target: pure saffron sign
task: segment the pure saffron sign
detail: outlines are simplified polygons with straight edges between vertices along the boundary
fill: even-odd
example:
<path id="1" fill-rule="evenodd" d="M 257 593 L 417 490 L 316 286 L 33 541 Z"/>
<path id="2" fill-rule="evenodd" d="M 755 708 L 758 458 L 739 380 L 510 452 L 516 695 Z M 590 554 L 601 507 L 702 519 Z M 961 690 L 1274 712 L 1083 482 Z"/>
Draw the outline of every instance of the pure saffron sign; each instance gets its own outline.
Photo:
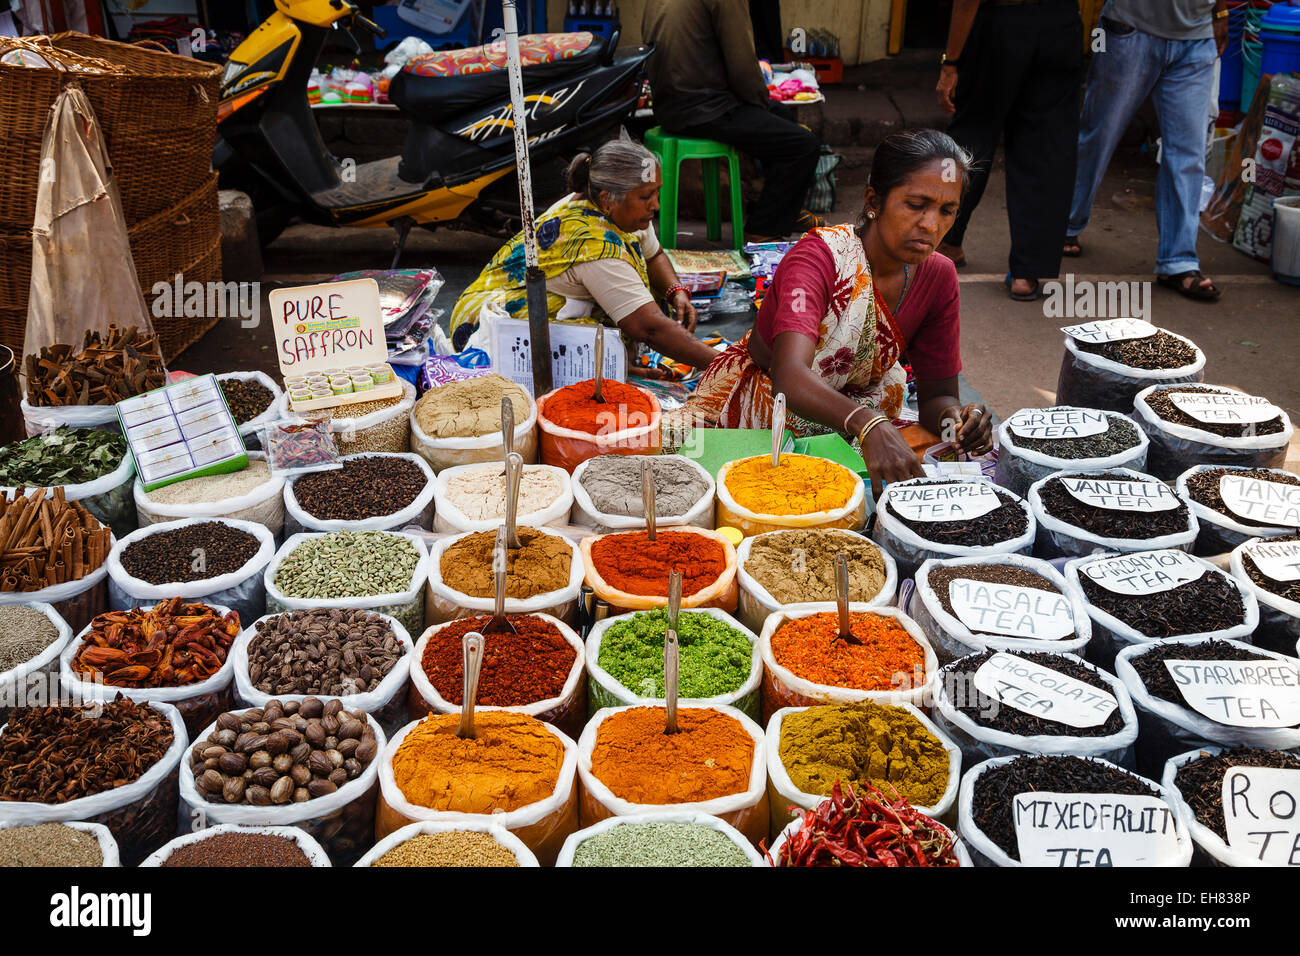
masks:
<path id="1" fill-rule="evenodd" d="M 331 369 L 374 365 L 387 362 L 388 355 L 377 283 L 371 278 L 273 290 L 269 296 L 280 371 L 285 376 L 301 375 Z"/>

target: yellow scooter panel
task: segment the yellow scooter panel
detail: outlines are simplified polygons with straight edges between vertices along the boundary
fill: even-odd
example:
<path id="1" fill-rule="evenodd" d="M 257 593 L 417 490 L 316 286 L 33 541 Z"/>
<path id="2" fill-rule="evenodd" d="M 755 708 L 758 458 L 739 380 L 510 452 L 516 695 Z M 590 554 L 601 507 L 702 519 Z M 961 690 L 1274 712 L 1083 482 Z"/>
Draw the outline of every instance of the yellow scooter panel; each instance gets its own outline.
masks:
<path id="1" fill-rule="evenodd" d="M 354 10 L 349 3 L 343 3 L 336 6 L 328 0 L 276 0 L 276 9 L 293 19 L 318 27 L 328 27 L 338 20 L 351 15 Z"/>
<path id="2" fill-rule="evenodd" d="M 400 217 L 409 217 L 418 224 L 424 224 L 454 220 L 478 197 L 482 190 L 511 171 L 513 167 L 507 167 L 454 187 L 443 187 L 421 194 L 401 206 L 386 208 L 372 216 L 348 221 L 346 225 L 362 227 L 384 227 Z M 348 208 L 347 213 L 351 215 L 363 210 L 365 206 Z"/>
<path id="3" fill-rule="evenodd" d="M 231 54 L 230 61 L 243 64 L 256 64 L 286 44 L 290 45 L 287 55 L 282 57 L 275 78 L 280 79 L 287 70 L 301 38 L 301 30 L 294 20 L 277 10 L 253 31 Z"/>

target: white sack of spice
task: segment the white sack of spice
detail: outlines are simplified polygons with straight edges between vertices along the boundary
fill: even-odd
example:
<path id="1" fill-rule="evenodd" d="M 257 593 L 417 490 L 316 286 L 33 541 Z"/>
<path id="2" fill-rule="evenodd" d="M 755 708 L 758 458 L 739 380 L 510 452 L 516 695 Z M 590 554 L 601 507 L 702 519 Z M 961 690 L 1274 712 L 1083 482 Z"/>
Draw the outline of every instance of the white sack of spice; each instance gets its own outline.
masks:
<path id="1" fill-rule="evenodd" d="M 285 514 L 283 499 L 284 476 L 273 473 L 260 452 L 249 452 L 249 467 L 232 473 L 192 478 L 146 492 L 137 477 L 134 493 L 140 525 L 144 526 L 180 518 L 199 517 L 231 518 L 264 525 L 275 536 L 282 534 Z"/>
<path id="2" fill-rule="evenodd" d="M 998 428 L 999 449 L 995 479 L 996 483 L 1023 497 L 1034 482 L 1064 469 L 1088 471 L 1127 467 L 1141 471 L 1146 461 L 1149 438 L 1126 416 L 1114 412 L 1061 405 L 1037 409 L 1023 408 L 1001 422 Z"/>
<path id="3" fill-rule="evenodd" d="M 1176 333 L 1144 324 L 1146 328 L 1137 327 L 1131 319 L 1115 319 L 1064 327 L 1064 353 L 1058 379 L 1056 398 L 1061 403 L 1128 413 L 1132 410 L 1133 396 L 1140 390 L 1154 384 L 1176 384 L 1200 382 L 1204 379 L 1205 355 L 1193 341 Z M 1094 347 L 1133 338 L 1151 339 L 1153 344 L 1162 342 L 1162 350 L 1167 354 L 1181 353 L 1191 359 L 1171 368 L 1143 368 L 1114 360 L 1088 350 L 1089 345 Z"/>
<path id="4" fill-rule="evenodd" d="M 118 844 L 108 827 L 98 823 L 78 821 L 66 821 L 58 824 L 79 832 L 88 834 L 93 837 L 98 847 L 101 858 L 100 867 L 113 868 L 121 866 Z M 72 866 L 80 864 L 65 860 L 51 859 L 42 864 L 48 866 Z M 28 827 L 33 824 L 20 824 L 0 822 L 0 830 Z"/>
<path id="5" fill-rule="evenodd" d="M 504 467 L 495 463 L 456 466 L 443 469 L 432 482 L 435 501 L 434 531 L 446 533 L 495 531 L 505 517 Z M 567 524 L 574 499 L 573 484 L 567 472 L 557 466 L 525 464 L 521 475 L 516 524 L 538 528 Z M 475 510 L 467 514 L 466 506 Z"/>
<path id="6" fill-rule="evenodd" d="M 53 679 L 57 678 L 59 656 L 73 636 L 70 626 L 50 603 L 31 601 L 20 605 L 0 605 L 0 669 L 0 708 L 23 705 L 29 677 L 43 671 Z M 45 618 L 44 625 L 35 615 Z"/>

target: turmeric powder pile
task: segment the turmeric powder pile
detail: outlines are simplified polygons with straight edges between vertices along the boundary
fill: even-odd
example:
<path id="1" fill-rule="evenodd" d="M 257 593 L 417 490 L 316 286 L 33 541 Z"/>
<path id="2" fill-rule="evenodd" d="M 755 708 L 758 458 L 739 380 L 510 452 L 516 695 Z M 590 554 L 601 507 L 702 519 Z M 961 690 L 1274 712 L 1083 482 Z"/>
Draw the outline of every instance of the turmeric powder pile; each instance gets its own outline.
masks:
<path id="1" fill-rule="evenodd" d="M 476 739 L 458 738 L 459 714 L 429 715 L 407 734 L 393 756 L 394 781 L 410 803 L 437 810 L 471 813 L 509 812 L 550 797 L 555 790 L 565 756 L 561 740 L 541 722 L 529 716 L 509 712 L 485 711 L 475 714 Z"/>
<path id="2" fill-rule="evenodd" d="M 770 515 L 806 515 L 842 508 L 848 503 L 856 487 L 856 477 L 844 467 L 827 459 L 795 454 L 782 454 L 778 468 L 772 468 L 770 456 L 758 456 L 740 460 L 732 465 L 725 478 L 726 487 L 737 504 L 757 514 Z"/>

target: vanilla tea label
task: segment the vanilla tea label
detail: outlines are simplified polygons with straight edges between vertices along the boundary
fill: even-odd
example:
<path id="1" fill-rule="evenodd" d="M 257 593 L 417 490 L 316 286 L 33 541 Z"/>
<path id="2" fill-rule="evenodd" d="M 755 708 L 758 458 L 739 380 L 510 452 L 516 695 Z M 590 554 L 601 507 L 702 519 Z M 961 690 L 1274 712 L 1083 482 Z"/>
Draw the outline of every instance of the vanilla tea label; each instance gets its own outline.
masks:
<path id="1" fill-rule="evenodd" d="M 1281 410 L 1266 399 L 1234 392 L 1173 392 L 1168 393 L 1169 400 L 1179 409 L 1196 420 L 1209 424 L 1256 424 L 1269 421 L 1280 416 Z"/>
<path id="2" fill-rule="evenodd" d="M 1219 484 L 1220 495 L 1227 509 L 1238 516 L 1273 526 L 1300 527 L 1300 486 L 1226 473 L 1221 476 Z"/>
<path id="3" fill-rule="evenodd" d="M 1144 795 L 1093 794 L 1039 792 L 1018 793 L 1013 799 L 1013 821 L 1020 860 L 1026 866 L 1069 868 L 1167 865 L 1177 860 L 1179 849 L 1174 811 L 1159 797 Z"/>
<path id="4" fill-rule="evenodd" d="M 1119 705 L 1113 694 L 1057 671 L 1010 653 L 999 652 L 994 654 L 976 670 L 972 681 L 976 689 L 999 702 L 1030 715 L 1079 728 L 1102 726 Z"/>
<path id="5" fill-rule="evenodd" d="M 1155 326 L 1143 320 L 1131 318 L 1117 318 L 1061 327 L 1061 331 L 1078 341 L 1095 344 L 1149 337 L 1155 335 L 1158 330 Z"/>
<path id="6" fill-rule="evenodd" d="M 1278 542 L 1261 540 L 1245 545 L 1242 553 L 1249 556 L 1263 575 L 1275 581 L 1287 582 L 1300 580 L 1300 541 Z"/>
<path id="7" fill-rule="evenodd" d="M 1173 549 L 1160 549 L 1098 560 L 1079 567 L 1079 574 L 1113 593 L 1128 596 L 1143 596 L 1167 591 L 1196 580 L 1206 573 L 1208 567 L 1185 552 Z"/>
<path id="8" fill-rule="evenodd" d="M 1186 702 L 1192 709 L 1218 723 L 1240 727 L 1277 728 L 1300 725 L 1300 672 L 1294 663 L 1269 658 L 1251 661 L 1166 659 L 1164 663 Z"/>
<path id="9" fill-rule="evenodd" d="M 1232 848 L 1249 854 L 1262 865 L 1300 867 L 1300 770 L 1292 769 L 1246 766 L 1232 766 L 1225 773 L 1222 786 L 1222 805 L 1227 841 Z"/>
<path id="10" fill-rule="evenodd" d="M 1006 420 L 1010 431 L 1017 437 L 1033 439 L 1067 439 L 1088 437 L 1104 433 L 1110 429 L 1109 417 L 1103 412 L 1086 409 L 1023 409 Z"/>
<path id="11" fill-rule="evenodd" d="M 1086 505 L 1112 510 L 1147 513 L 1177 509 L 1182 502 L 1164 482 L 1132 480 L 1111 480 L 1081 477 L 1063 477 L 1058 480 L 1075 499 Z"/>
<path id="12" fill-rule="evenodd" d="M 957 618 L 970 630 L 1029 639 L 1059 640 L 1074 634 L 1075 626 L 1069 601 L 1062 593 L 1042 589 L 956 577 L 948 583 L 949 602 Z"/>
<path id="13" fill-rule="evenodd" d="M 983 482 L 955 482 L 957 483 L 907 486 L 895 486 L 887 490 L 889 505 L 899 516 L 912 521 L 929 522 L 969 520 L 988 514 L 1001 506 L 1001 501 L 991 486 Z"/>

